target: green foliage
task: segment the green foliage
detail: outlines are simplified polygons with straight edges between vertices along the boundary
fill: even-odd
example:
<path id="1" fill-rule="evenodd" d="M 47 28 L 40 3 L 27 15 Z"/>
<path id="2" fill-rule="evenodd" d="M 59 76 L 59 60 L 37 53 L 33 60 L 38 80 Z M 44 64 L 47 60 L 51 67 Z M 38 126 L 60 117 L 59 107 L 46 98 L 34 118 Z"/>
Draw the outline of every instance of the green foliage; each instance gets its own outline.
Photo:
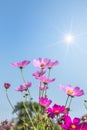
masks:
<path id="1" fill-rule="evenodd" d="M 18 117 L 19 118 L 15 119 L 16 124 L 14 128 L 14 130 L 63 130 L 58 126 L 59 125 L 47 117 L 47 114 L 43 111 L 45 111 L 45 108 L 41 106 L 36 102 L 20 102 L 15 105 L 15 108 L 13 112 L 14 114 L 15 112 L 18 113 Z M 30 119 L 29 118 L 24 106 L 24 104 L 25 104 L 29 114 L 30 114 L 33 124 L 35 127 L 37 129 L 33 129 L 35 128 L 33 127 Z"/>

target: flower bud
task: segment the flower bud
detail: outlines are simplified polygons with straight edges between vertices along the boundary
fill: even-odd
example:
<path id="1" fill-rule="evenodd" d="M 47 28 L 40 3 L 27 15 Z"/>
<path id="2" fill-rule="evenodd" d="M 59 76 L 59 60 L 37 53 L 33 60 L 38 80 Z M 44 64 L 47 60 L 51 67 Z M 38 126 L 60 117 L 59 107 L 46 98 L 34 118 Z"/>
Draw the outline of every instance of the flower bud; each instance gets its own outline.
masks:
<path id="1" fill-rule="evenodd" d="M 8 89 L 9 87 L 10 89 L 11 84 L 9 83 L 4 83 L 4 88 Z"/>

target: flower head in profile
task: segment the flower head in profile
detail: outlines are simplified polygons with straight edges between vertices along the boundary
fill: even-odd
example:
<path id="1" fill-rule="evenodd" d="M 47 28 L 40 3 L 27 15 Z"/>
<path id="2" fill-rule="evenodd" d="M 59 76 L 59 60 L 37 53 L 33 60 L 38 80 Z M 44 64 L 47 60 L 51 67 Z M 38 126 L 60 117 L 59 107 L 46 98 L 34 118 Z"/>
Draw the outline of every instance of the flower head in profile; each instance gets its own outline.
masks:
<path id="1" fill-rule="evenodd" d="M 12 66 L 17 67 L 21 69 L 28 65 L 30 62 L 31 61 L 25 60 L 23 61 L 12 63 L 11 64 Z"/>
<path id="2" fill-rule="evenodd" d="M 66 110 L 65 106 L 63 106 L 55 104 L 51 107 L 53 108 L 47 108 L 48 117 L 54 118 L 56 115 L 63 114 L 67 114 L 67 110 Z"/>
<path id="3" fill-rule="evenodd" d="M 74 118 L 73 121 L 70 116 L 66 116 L 64 117 L 64 124 L 61 125 L 63 129 L 63 130 L 80 130 L 80 129 L 78 129 L 79 128 L 79 124 L 80 124 L 80 118 Z M 82 129 L 81 130 L 82 130 Z"/>
<path id="4" fill-rule="evenodd" d="M 36 67 L 41 68 L 39 69 L 43 69 L 47 68 L 48 65 L 50 61 L 50 59 L 46 58 L 45 59 L 41 58 L 38 58 L 38 60 L 34 59 L 33 61 L 33 65 Z"/>
<path id="5" fill-rule="evenodd" d="M 38 86 L 40 90 L 47 90 L 48 88 L 48 86 L 44 86 L 40 85 Z"/>
<path id="6" fill-rule="evenodd" d="M 48 107 L 52 102 L 52 100 L 48 100 L 50 99 L 44 97 L 40 97 L 39 99 L 39 103 L 41 106 Z"/>
<path id="7" fill-rule="evenodd" d="M 46 71 L 42 69 L 43 70 L 38 71 L 34 73 L 33 72 L 33 76 L 37 79 L 46 73 Z"/>
<path id="8" fill-rule="evenodd" d="M 44 76 L 42 76 L 37 79 L 39 80 L 45 84 L 46 86 L 49 82 L 50 83 L 52 82 L 56 80 L 53 78 L 54 79 L 50 79 Z"/>
<path id="9" fill-rule="evenodd" d="M 73 89 L 72 85 L 67 85 L 66 88 L 64 86 L 60 85 L 58 86 L 68 95 L 72 97 L 79 96 L 80 96 L 84 95 L 84 91 L 79 88 L 81 87 L 74 87 Z"/>
<path id="10" fill-rule="evenodd" d="M 50 60 L 50 61 L 47 67 L 48 67 L 48 69 L 54 68 L 53 67 L 58 65 L 59 63 L 57 60 L 53 62 L 53 61 Z"/>
<path id="11" fill-rule="evenodd" d="M 9 83 L 4 83 L 4 88 L 8 89 L 9 87 L 10 89 L 11 84 Z"/>
<path id="12" fill-rule="evenodd" d="M 20 92 L 28 90 L 28 88 L 30 88 L 32 84 L 31 82 L 26 82 L 28 83 L 25 83 L 21 85 L 20 86 L 20 87 L 15 89 L 16 91 L 20 91 Z"/>

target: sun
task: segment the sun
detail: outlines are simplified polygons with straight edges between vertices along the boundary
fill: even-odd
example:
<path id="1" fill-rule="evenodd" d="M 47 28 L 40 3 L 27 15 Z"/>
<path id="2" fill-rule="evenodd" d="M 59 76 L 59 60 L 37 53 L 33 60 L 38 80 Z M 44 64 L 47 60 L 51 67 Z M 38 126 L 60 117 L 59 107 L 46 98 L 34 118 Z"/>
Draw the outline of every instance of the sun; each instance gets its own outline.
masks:
<path id="1" fill-rule="evenodd" d="M 69 46 L 73 44 L 74 42 L 74 36 L 71 34 L 65 34 L 64 38 L 64 42 Z"/>

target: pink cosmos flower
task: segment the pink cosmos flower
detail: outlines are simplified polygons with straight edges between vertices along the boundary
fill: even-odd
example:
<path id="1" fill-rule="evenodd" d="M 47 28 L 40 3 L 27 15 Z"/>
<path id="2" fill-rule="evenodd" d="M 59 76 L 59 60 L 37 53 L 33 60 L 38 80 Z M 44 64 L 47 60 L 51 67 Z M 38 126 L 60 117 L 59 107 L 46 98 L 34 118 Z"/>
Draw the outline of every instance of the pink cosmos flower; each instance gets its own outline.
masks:
<path id="1" fill-rule="evenodd" d="M 63 129 L 64 130 L 81 130 L 79 129 L 78 128 L 80 123 L 80 119 L 79 118 L 75 118 L 72 120 L 70 116 L 65 116 L 64 119 L 64 124 L 61 125 Z"/>
<path id="2" fill-rule="evenodd" d="M 41 69 L 43 69 L 47 68 L 48 63 L 49 65 L 50 59 L 46 58 L 45 59 L 39 58 L 38 60 L 34 59 L 36 60 L 33 60 L 33 64 L 36 68 L 37 67 Z"/>
<path id="3" fill-rule="evenodd" d="M 40 97 L 39 100 L 40 105 L 46 107 L 48 107 L 52 102 L 52 100 L 48 100 L 50 99 L 44 97 Z"/>
<path id="4" fill-rule="evenodd" d="M 54 104 L 52 108 L 47 108 L 48 117 L 54 118 L 56 115 L 63 114 L 67 114 L 67 110 L 66 110 L 65 106 L 61 106 L 56 104 Z"/>
<path id="5" fill-rule="evenodd" d="M 21 85 L 19 86 L 21 87 L 14 89 L 17 91 L 22 91 L 20 92 L 28 90 L 28 88 L 30 88 L 32 84 L 31 82 L 26 82 L 28 83 L 25 83 Z"/>
<path id="6" fill-rule="evenodd" d="M 9 87 L 10 89 L 11 84 L 9 83 L 4 83 L 4 88 L 8 89 Z"/>
<path id="7" fill-rule="evenodd" d="M 0 122 L 0 130 L 12 130 L 12 128 L 13 126 L 8 124 L 10 123 L 6 120 L 3 120 L 5 121 Z"/>
<path id="8" fill-rule="evenodd" d="M 47 90 L 49 88 L 46 86 L 39 86 L 41 85 L 38 86 L 40 90 Z"/>
<path id="9" fill-rule="evenodd" d="M 42 76 L 37 79 L 39 80 L 45 84 L 45 85 L 49 83 L 54 81 L 56 79 L 52 78 L 54 79 L 50 79 L 44 76 Z"/>
<path id="10" fill-rule="evenodd" d="M 38 71 L 34 73 L 33 72 L 33 76 L 37 79 L 46 73 L 46 71 L 44 70 L 40 70 L 42 71 Z"/>
<path id="11" fill-rule="evenodd" d="M 66 88 L 64 86 L 60 85 L 59 86 L 64 92 L 70 96 L 74 97 L 75 96 L 80 96 L 84 95 L 84 91 L 82 89 L 81 91 L 79 87 L 74 87 L 74 89 L 71 85 L 67 85 Z"/>
<path id="12" fill-rule="evenodd" d="M 17 67 L 21 69 L 26 66 L 31 62 L 27 60 L 26 60 L 19 62 L 11 63 L 12 66 Z"/>
<path id="13" fill-rule="evenodd" d="M 52 62 L 51 59 L 48 65 L 48 69 L 50 69 L 55 66 L 58 65 L 59 62 L 57 61 Z"/>

